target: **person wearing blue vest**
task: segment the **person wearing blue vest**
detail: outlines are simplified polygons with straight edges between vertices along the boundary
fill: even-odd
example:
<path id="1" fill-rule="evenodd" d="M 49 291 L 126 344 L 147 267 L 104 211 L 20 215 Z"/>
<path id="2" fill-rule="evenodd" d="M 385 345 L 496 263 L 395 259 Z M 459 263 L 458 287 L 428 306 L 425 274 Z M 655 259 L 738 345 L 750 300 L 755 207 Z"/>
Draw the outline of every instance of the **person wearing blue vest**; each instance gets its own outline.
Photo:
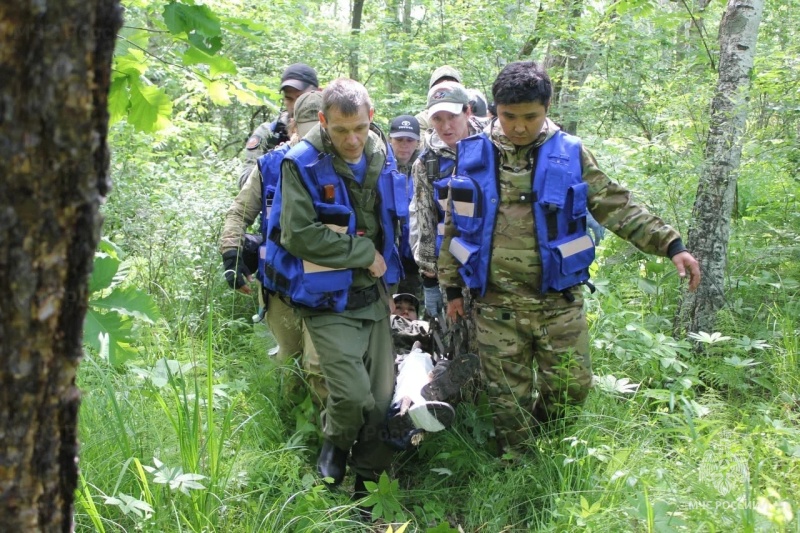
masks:
<path id="1" fill-rule="evenodd" d="M 364 482 L 374 480 L 391 465 L 392 449 L 381 440 L 395 381 L 387 286 L 397 283 L 403 274 L 393 232 L 400 217 L 407 214 L 408 199 L 404 197 L 404 177 L 397 172 L 392 152 L 382 132 L 372 125 L 373 108 L 365 87 L 354 80 L 342 78 L 332 81 L 324 91 L 320 122 L 303 140 L 286 154 L 281 169 L 281 179 L 271 215 L 266 256 L 265 281 L 289 299 L 301 316 L 317 353 L 329 393 L 322 419 L 323 445 L 317 463 L 318 474 L 333 487 L 343 482 L 349 457 L 351 470 L 356 474 L 354 496 L 365 495 Z"/>
<path id="2" fill-rule="evenodd" d="M 532 430 L 564 416 L 567 405 L 580 405 L 588 394 L 592 378 L 587 325 L 583 308 L 582 285 L 589 285 L 589 267 L 594 259 L 594 243 L 586 231 L 589 212 L 604 226 L 642 251 L 671 258 L 681 278 L 689 276 L 689 290 L 695 290 L 700 280 L 699 264 L 684 246 L 678 232 L 631 199 L 631 192 L 606 177 L 580 139 L 564 132 L 546 116 L 553 88 L 545 70 L 533 61 L 509 63 L 502 70 L 491 87 L 497 115 L 482 133 L 458 142 L 456 172 L 450 182 L 444 237 L 438 264 L 440 281 L 448 296 L 447 316 L 453 319 L 464 314 L 462 287 L 467 286 L 475 296 L 474 305 L 478 347 L 501 449 L 518 446 L 533 436 Z"/>
<path id="3" fill-rule="evenodd" d="M 256 246 L 254 266 L 247 250 L 251 245 L 245 232 L 261 213 L 261 240 L 265 242 L 268 221 L 273 203 L 283 157 L 318 122 L 322 101 L 321 93 L 316 91 L 303 94 L 297 99 L 294 116 L 289 125 L 290 140 L 258 158 L 257 165 L 227 211 L 220 241 L 220 252 L 222 256 L 226 280 L 231 288 L 246 294 L 250 294 L 252 277 L 254 273 L 263 288 L 263 273 L 258 256 L 263 256 L 265 246 L 263 242 Z M 290 307 L 273 291 L 259 290 L 260 315 L 264 315 L 270 330 L 277 343 L 275 357 L 276 363 L 283 364 L 302 356 L 302 366 L 312 393 L 312 400 L 318 405 L 324 403 L 327 393 L 319 367 L 318 358 L 307 338 L 308 333 L 303 331 L 301 321 Z M 302 391 L 300 380 L 292 371 L 292 377 L 288 380 L 290 393 L 296 390 Z"/>
<path id="4" fill-rule="evenodd" d="M 396 159 L 398 171 L 406 178 L 406 192 L 409 199 L 413 198 L 413 179 L 411 171 L 413 164 L 419 155 L 420 131 L 419 124 L 416 118 L 410 115 L 401 115 L 391 120 L 389 134 L 389 141 Z M 418 298 L 422 296 L 422 286 L 418 268 L 414 259 L 409 240 L 410 230 L 408 216 L 402 221 L 399 242 L 399 248 L 405 276 L 396 289 L 400 293 L 409 293 Z"/>
<path id="5" fill-rule="evenodd" d="M 458 141 L 483 130 L 483 124 L 471 115 L 468 92 L 463 85 L 454 81 L 439 81 L 429 91 L 426 112 L 433 127 L 425 134 L 425 148 L 413 166 L 414 194 L 410 207 L 410 246 L 421 274 L 426 310 L 429 316 L 437 316 L 444 304 L 436 274 L 436 262 L 441 243 L 444 217 L 443 203 L 446 199 L 449 180 L 455 166 L 455 148 Z"/>

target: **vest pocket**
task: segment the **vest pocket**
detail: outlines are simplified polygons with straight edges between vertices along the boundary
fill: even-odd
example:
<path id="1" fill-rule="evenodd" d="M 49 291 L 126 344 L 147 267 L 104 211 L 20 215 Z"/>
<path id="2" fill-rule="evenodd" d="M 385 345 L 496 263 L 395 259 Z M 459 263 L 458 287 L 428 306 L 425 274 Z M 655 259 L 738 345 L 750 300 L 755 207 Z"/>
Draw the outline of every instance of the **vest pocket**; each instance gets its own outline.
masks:
<path id="1" fill-rule="evenodd" d="M 595 246 L 588 235 L 584 235 L 577 238 L 573 238 L 560 242 L 556 242 L 551 245 L 552 257 L 555 263 L 549 275 L 546 268 L 542 274 L 548 277 L 550 287 L 558 291 L 566 289 L 585 281 L 589 278 L 588 270 L 595 257 Z"/>
<path id="2" fill-rule="evenodd" d="M 459 237 L 454 237 L 450 242 L 449 251 L 461 265 L 458 270 L 469 289 L 480 288 L 481 281 L 478 275 L 478 264 L 480 260 L 480 246 L 466 241 Z"/>
<path id="3" fill-rule="evenodd" d="M 568 204 L 571 203 L 572 205 L 571 213 L 572 219 L 578 219 L 586 216 L 588 212 L 587 208 L 588 190 L 588 184 L 582 181 L 581 183 L 571 186 L 568 191 Z"/>
<path id="4" fill-rule="evenodd" d="M 483 221 L 481 205 L 480 201 L 481 199 L 480 189 L 477 183 L 470 178 L 456 175 L 450 181 L 450 199 L 452 210 L 453 223 L 463 236 L 470 236 L 480 231 Z"/>

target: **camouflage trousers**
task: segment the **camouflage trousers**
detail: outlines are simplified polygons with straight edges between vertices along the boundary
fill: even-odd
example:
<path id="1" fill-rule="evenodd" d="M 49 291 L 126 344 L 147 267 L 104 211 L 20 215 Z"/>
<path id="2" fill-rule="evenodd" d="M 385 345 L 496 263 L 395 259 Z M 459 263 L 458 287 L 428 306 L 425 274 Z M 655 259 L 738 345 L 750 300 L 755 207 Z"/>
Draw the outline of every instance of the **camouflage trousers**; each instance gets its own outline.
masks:
<path id="1" fill-rule="evenodd" d="M 568 302 L 561 294 L 544 295 L 540 303 L 525 309 L 492 306 L 475 302 L 475 324 L 478 349 L 487 385 L 489 400 L 500 442 L 512 446 L 528 440 L 532 429 L 542 423 L 563 417 L 565 406 L 583 403 L 591 386 L 592 376 L 587 325 L 583 309 L 583 296 L 574 290 L 575 302 Z"/>
<path id="2" fill-rule="evenodd" d="M 314 402 L 320 409 L 324 406 L 328 395 L 328 391 L 320 367 L 319 357 L 309 336 L 307 330 L 303 327 L 301 318 L 297 316 L 293 308 L 288 305 L 276 295 L 267 295 L 267 323 L 279 346 L 275 361 L 283 365 L 288 363 L 301 364 Z M 299 389 L 302 385 L 302 380 L 299 376 L 290 383 L 290 389 Z"/>

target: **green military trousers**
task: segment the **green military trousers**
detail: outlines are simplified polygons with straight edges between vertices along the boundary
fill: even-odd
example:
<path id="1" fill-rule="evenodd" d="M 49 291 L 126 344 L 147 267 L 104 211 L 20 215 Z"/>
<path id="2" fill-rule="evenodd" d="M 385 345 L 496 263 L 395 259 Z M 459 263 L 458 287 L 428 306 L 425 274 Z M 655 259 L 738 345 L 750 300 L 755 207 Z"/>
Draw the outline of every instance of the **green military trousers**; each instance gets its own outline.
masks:
<path id="1" fill-rule="evenodd" d="M 540 302 L 523 309 L 490 306 L 476 302 L 475 324 L 478 349 L 487 384 L 489 398 L 499 439 L 512 447 L 530 438 L 532 428 L 539 424 L 563 416 L 565 405 L 583 403 L 591 386 L 592 376 L 587 325 L 583 309 L 583 296 L 577 289 L 572 291 L 576 301 L 570 302 L 559 293 L 543 295 Z"/>
<path id="2" fill-rule="evenodd" d="M 393 452 L 383 441 L 385 431 L 387 411 L 391 401 L 394 385 L 394 357 L 392 351 L 392 342 L 388 315 L 379 320 L 348 317 L 344 314 L 328 313 L 303 317 L 305 325 L 319 358 L 321 368 L 328 390 L 328 396 L 323 417 L 322 429 L 325 437 L 342 450 L 352 450 L 351 470 L 369 479 L 376 479 L 380 473 L 390 468 Z"/>
<path id="3" fill-rule="evenodd" d="M 312 399 L 318 406 L 322 407 L 327 397 L 327 389 L 320 370 L 319 358 L 309 337 L 302 324 L 302 319 L 298 316 L 293 308 L 288 305 L 276 294 L 268 294 L 267 299 L 267 323 L 279 346 L 276 361 L 282 365 L 302 356 L 301 364 L 312 393 Z"/>

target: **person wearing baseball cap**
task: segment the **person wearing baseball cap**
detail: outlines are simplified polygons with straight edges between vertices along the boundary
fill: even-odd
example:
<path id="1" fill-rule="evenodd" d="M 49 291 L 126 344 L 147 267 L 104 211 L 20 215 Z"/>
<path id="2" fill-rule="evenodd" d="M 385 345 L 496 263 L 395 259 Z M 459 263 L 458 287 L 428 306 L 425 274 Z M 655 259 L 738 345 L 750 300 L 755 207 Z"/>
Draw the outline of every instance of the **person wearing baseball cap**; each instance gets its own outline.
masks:
<path id="1" fill-rule="evenodd" d="M 471 115 L 468 93 L 462 84 L 452 81 L 445 81 L 435 85 L 429 90 L 426 109 L 432 126 L 425 134 L 425 148 L 413 166 L 414 194 L 409 210 L 410 226 L 409 240 L 413 255 L 421 273 L 425 306 L 428 315 L 437 317 L 443 306 L 443 297 L 439 288 L 436 267 L 444 220 L 443 215 L 434 196 L 434 183 L 452 174 L 456 157 L 456 145 L 458 141 L 483 130 L 483 125 Z"/>
<path id="2" fill-rule="evenodd" d="M 443 65 L 434 70 L 431 75 L 429 83 L 429 90 L 435 86 L 444 82 L 452 82 L 461 83 L 463 78 L 459 70 L 449 65 Z M 416 115 L 421 129 L 423 132 L 431 127 L 427 110 L 424 110 Z"/>
<path id="3" fill-rule="evenodd" d="M 400 115 L 391 121 L 389 137 L 391 145 L 397 162 L 398 170 L 404 174 L 408 174 L 415 158 L 420 138 L 420 129 L 418 120 L 414 117 L 410 115 Z"/>
<path id="4" fill-rule="evenodd" d="M 417 119 L 410 115 L 401 115 L 393 119 L 390 125 L 389 140 L 396 159 L 398 171 L 406 176 L 406 189 L 409 200 L 413 197 L 413 178 L 411 172 L 412 166 L 419 154 L 420 129 Z M 402 221 L 399 248 L 405 276 L 400 282 L 398 289 L 402 293 L 422 294 L 418 267 L 414 261 L 410 246 L 409 237 L 410 231 L 408 217 Z"/>
<path id="5" fill-rule="evenodd" d="M 462 77 L 461 72 L 449 65 L 443 65 L 434 70 L 429 81 L 429 89 L 440 83 L 447 81 L 453 81 L 457 83 L 462 83 Z"/>
<path id="6" fill-rule="evenodd" d="M 319 406 L 323 405 L 327 396 L 327 388 L 322 378 L 318 355 L 312 343 L 304 341 L 301 318 L 278 295 L 262 290 L 261 284 L 251 280 L 259 268 L 258 245 L 265 240 L 271 228 L 268 223 L 271 210 L 275 208 L 275 192 L 283 158 L 291 147 L 299 143 L 301 138 L 319 122 L 319 112 L 322 108 L 322 92 L 315 91 L 302 94 L 297 100 L 294 118 L 289 128 L 293 133 L 289 141 L 259 158 L 251 176 L 233 202 L 226 214 L 219 246 L 222 257 L 226 280 L 231 288 L 247 294 L 257 287 L 259 294 L 259 313 L 253 320 L 265 320 L 277 343 L 274 361 L 282 364 L 294 360 L 301 362 L 306 374 L 305 381 L 309 386 L 312 398 Z M 245 230 L 259 217 L 262 229 L 261 235 L 246 235 Z M 288 378 L 293 389 L 304 386 L 301 379 Z M 254 251 L 250 252 L 251 237 L 256 237 Z M 262 191 L 267 204 L 262 205 Z"/>
<path id="7" fill-rule="evenodd" d="M 296 101 L 304 93 L 318 90 L 319 84 L 316 72 L 312 67 L 303 63 L 296 63 L 287 67 L 283 72 L 281 77 L 280 90 L 282 94 L 282 102 L 285 109 L 274 122 L 264 122 L 256 128 L 246 142 L 245 161 L 239 179 L 239 187 L 242 188 L 253 169 L 259 157 L 280 144 L 289 141 L 289 120 L 293 117 Z"/>

